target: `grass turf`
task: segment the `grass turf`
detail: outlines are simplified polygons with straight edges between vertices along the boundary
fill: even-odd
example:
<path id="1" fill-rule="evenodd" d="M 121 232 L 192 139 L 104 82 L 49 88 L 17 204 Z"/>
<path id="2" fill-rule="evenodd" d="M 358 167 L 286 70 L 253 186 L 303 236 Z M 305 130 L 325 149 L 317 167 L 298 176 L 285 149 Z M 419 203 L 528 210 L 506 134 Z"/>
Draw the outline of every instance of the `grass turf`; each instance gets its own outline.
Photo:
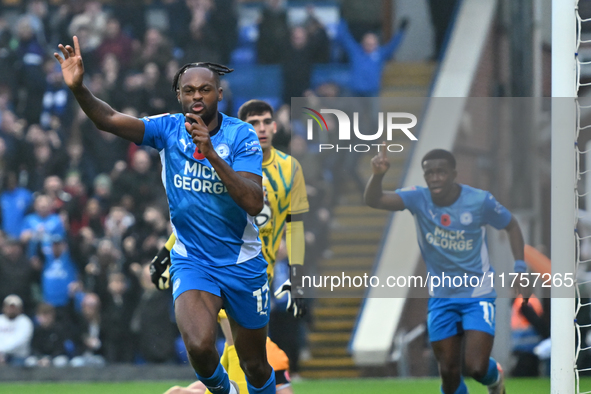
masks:
<path id="1" fill-rule="evenodd" d="M 295 394 L 334 394 L 389 393 L 404 394 L 431 393 L 435 394 L 439 393 L 439 379 L 345 379 L 341 380 L 312 380 L 293 383 Z M 0 394 L 77 394 L 81 393 L 88 394 L 161 394 L 168 388 L 175 384 L 179 384 L 184 382 L 149 382 L 131 382 L 109 383 L 96 382 L 80 383 L 0 383 Z M 506 385 L 508 394 L 550 393 L 550 381 L 546 378 L 538 379 L 508 379 Z M 471 394 L 486 393 L 486 388 L 471 380 L 466 381 Z M 591 379 L 584 379 L 581 383 L 581 391 L 591 390 Z"/>

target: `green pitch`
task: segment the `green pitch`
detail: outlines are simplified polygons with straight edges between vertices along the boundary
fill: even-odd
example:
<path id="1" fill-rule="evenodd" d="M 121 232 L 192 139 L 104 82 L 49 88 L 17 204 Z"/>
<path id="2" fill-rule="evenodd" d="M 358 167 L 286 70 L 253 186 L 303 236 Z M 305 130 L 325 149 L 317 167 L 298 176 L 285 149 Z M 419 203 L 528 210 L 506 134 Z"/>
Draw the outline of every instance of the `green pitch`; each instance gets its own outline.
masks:
<path id="1" fill-rule="evenodd" d="M 388 393 L 405 394 L 430 393 L 439 394 L 439 380 L 435 379 L 344 379 L 342 380 L 312 380 L 294 383 L 294 390 L 296 394 L 348 394 L 375 393 Z M 182 382 L 133 382 L 111 383 L 94 383 L 42 383 L 0 384 L 0 393 L 5 394 L 105 394 L 161 394 L 173 384 L 178 384 Z M 509 379 L 506 385 L 508 394 L 550 393 L 550 381 L 546 378 L 541 379 Z M 471 394 L 486 394 L 486 389 L 472 380 L 466 380 Z M 581 391 L 591 390 L 591 379 L 586 379 L 581 382 Z M 187 384 L 191 382 L 183 382 Z"/>

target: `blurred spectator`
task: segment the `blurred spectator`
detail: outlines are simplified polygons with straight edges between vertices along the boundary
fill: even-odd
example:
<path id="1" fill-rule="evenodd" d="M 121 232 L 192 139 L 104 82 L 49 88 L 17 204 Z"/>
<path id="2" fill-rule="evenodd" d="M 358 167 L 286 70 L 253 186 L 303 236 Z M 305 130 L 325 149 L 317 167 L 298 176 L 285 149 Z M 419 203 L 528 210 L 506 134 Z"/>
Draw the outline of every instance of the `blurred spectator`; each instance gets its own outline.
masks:
<path id="1" fill-rule="evenodd" d="M 338 28 L 337 39 L 343 46 L 348 55 L 351 67 L 350 88 L 352 96 L 361 97 L 378 97 L 380 89 L 381 79 L 383 68 L 385 64 L 392 56 L 398 47 L 404 35 L 407 23 L 404 19 L 399 29 L 389 42 L 380 47 L 379 43 L 379 39 L 376 34 L 369 32 L 364 34 L 361 44 L 357 43 L 351 34 L 345 21 L 342 21 Z"/>
<path id="2" fill-rule="evenodd" d="M 88 154 L 91 159 L 97 173 L 103 173 L 108 174 L 113 170 L 117 162 L 126 159 L 128 150 L 130 143 L 110 133 L 98 130 L 94 124 L 86 117 L 80 125 L 80 130 L 84 149 Z"/>
<path id="3" fill-rule="evenodd" d="M 128 262 L 139 261 L 139 262 L 150 261 L 158 252 L 170 234 L 169 223 L 168 218 L 164 216 L 161 209 L 155 206 L 148 206 L 144 211 L 140 221 L 128 231 L 125 237 L 123 248 Z M 129 242 L 133 239 L 132 243 Z"/>
<path id="4" fill-rule="evenodd" d="M 58 175 L 52 175 L 45 178 L 42 192 L 50 197 L 52 201 L 52 205 L 51 208 L 53 213 L 59 213 L 65 206 L 71 202 L 72 196 L 64 190 L 63 181 Z"/>
<path id="5" fill-rule="evenodd" d="M 132 276 L 129 283 L 125 275 L 121 271 L 115 270 L 109 273 L 108 278 L 108 292 L 103 300 L 103 309 L 102 314 L 103 320 L 104 340 L 103 344 L 105 357 L 108 362 L 132 362 L 134 354 L 131 327 L 131 320 L 136 307 L 139 294 L 137 286 L 137 279 Z M 163 319 L 162 314 L 159 319 Z"/>
<path id="6" fill-rule="evenodd" d="M 7 235 L 17 239 L 20 235 L 25 215 L 29 209 L 33 201 L 33 195 L 31 191 L 18 185 L 18 180 L 16 172 L 10 171 L 6 173 L 4 183 L 4 191 L 0 194 L 2 229 Z"/>
<path id="7" fill-rule="evenodd" d="M 52 238 L 52 253 L 46 259 L 43 270 L 41 284 L 43 301 L 57 308 L 60 319 L 70 319 L 68 307 L 69 302 L 69 289 L 70 283 L 75 282 L 77 278 L 77 273 L 76 266 L 70 256 L 65 239 L 59 235 L 54 235 Z"/>
<path id="8" fill-rule="evenodd" d="M 9 23 L 4 16 L 0 16 L 0 85 L 4 87 L 8 87 L 10 91 L 16 90 L 16 82 L 14 79 L 14 72 L 15 54 L 10 46 L 12 39 L 12 34 Z"/>
<path id="9" fill-rule="evenodd" d="M 220 38 L 218 34 L 217 28 L 208 23 L 208 18 L 213 5 L 211 0 L 190 0 L 186 2 L 191 12 L 192 18 L 189 27 L 189 39 L 183 48 L 184 54 L 183 59 L 183 63 L 187 63 L 200 61 L 221 62 L 221 57 Z"/>
<path id="10" fill-rule="evenodd" d="M 98 243 L 98 239 L 92 229 L 88 227 L 82 227 L 78 233 L 72 237 L 71 252 L 74 262 L 78 263 L 79 272 L 86 272 L 87 263 L 90 261 L 91 257 L 95 255 Z"/>
<path id="11" fill-rule="evenodd" d="M 161 31 L 155 28 L 150 28 L 145 32 L 143 44 L 137 50 L 134 56 L 134 68 L 139 69 L 143 69 L 149 63 L 155 63 L 161 71 L 163 70 L 168 62 L 172 57 L 172 45 L 163 34 Z"/>
<path id="12" fill-rule="evenodd" d="M 90 185 L 94 179 L 95 175 L 95 170 L 90 158 L 86 153 L 82 144 L 76 140 L 74 141 L 70 140 L 66 148 L 67 160 L 65 167 L 65 173 L 77 173 L 83 185 Z"/>
<path id="13" fill-rule="evenodd" d="M 23 16 L 18 20 L 17 27 L 17 32 L 18 46 L 16 50 L 16 59 L 15 70 L 17 82 L 21 91 L 18 96 L 20 101 L 17 104 L 17 114 L 27 120 L 28 123 L 38 123 L 42 109 L 42 104 L 45 87 L 45 75 L 43 69 L 43 63 L 45 59 L 45 52 L 42 45 L 38 40 L 33 27 L 33 21 L 30 16 Z"/>
<path id="14" fill-rule="evenodd" d="M 102 301 L 107 297 L 108 289 L 108 279 L 109 272 L 119 270 L 121 266 L 121 253 L 119 249 L 115 248 L 112 241 L 108 239 L 103 239 L 98 242 L 95 254 L 90 257 L 85 267 L 85 286 L 86 290 L 97 293 Z"/>
<path id="15" fill-rule="evenodd" d="M 141 273 L 140 282 L 143 289 L 141 299 L 137 308 L 134 313 L 132 324 L 132 328 L 135 335 L 139 354 L 142 359 L 148 362 L 157 363 L 173 362 L 175 358 L 175 350 L 174 343 L 178 333 L 175 322 L 171 321 L 173 314 L 173 305 L 171 291 L 160 291 L 155 288 L 150 279 L 149 266 L 147 263 L 142 269 Z"/>
<path id="16" fill-rule="evenodd" d="M 32 290 L 33 284 L 37 283 L 39 278 L 38 271 L 36 271 L 24 255 L 23 246 L 15 238 L 8 238 L 2 246 L 0 257 L 0 299 L 4 299 L 7 295 L 12 294 L 19 296 L 23 303 L 23 311 L 28 312 L 32 312 L 33 304 L 33 294 Z"/>
<path id="17" fill-rule="evenodd" d="M 261 19 L 258 26 L 259 30 L 259 38 L 257 42 L 257 56 L 259 64 L 277 64 L 282 62 L 282 54 L 289 44 L 289 30 L 287 22 L 287 14 L 282 0 L 266 0 L 266 6 L 263 10 Z"/>
<path id="18" fill-rule="evenodd" d="M 52 254 L 52 236 L 57 235 L 63 238 L 66 236 L 65 229 L 59 215 L 52 213 L 52 201 L 51 197 L 45 194 L 40 194 L 35 198 L 34 207 L 34 213 L 25 216 L 22 230 L 20 235 L 20 239 L 27 247 L 27 255 L 30 259 L 38 254 L 38 249 L 41 250 L 42 255 L 48 256 Z"/>
<path id="19" fill-rule="evenodd" d="M 27 2 L 27 7 L 25 16 L 29 18 L 33 30 L 37 40 L 43 47 L 47 47 L 47 38 L 50 34 L 49 33 L 48 19 L 49 19 L 47 0 L 31 0 Z"/>
<path id="20" fill-rule="evenodd" d="M 162 28 L 167 27 L 166 32 L 167 30 L 173 46 L 182 48 L 185 47 L 188 38 L 187 33 L 191 19 L 191 12 L 185 0 L 161 0 L 156 6 L 162 10 Z"/>
<path id="21" fill-rule="evenodd" d="M 113 202 L 112 189 L 112 183 L 111 179 L 108 175 L 104 174 L 100 174 L 94 179 L 93 186 L 94 192 L 92 198 L 96 199 L 99 203 L 103 213 L 109 210 Z"/>
<path id="22" fill-rule="evenodd" d="M 10 295 L 3 299 L 2 312 L 0 316 L 0 331 L 3 335 L 0 335 L 0 365 L 6 364 L 23 365 L 26 358 L 30 353 L 30 346 L 33 333 L 33 324 L 30 318 L 23 313 L 23 304 L 21 299 L 16 295 Z"/>
<path id="23" fill-rule="evenodd" d="M 283 52 L 283 59 L 282 66 L 284 86 L 283 87 L 283 102 L 290 104 L 292 97 L 302 97 L 304 92 L 309 89 L 312 70 L 312 53 L 308 43 L 307 31 L 302 27 L 297 26 L 291 30 L 290 43 L 288 47 Z"/>
<path id="24" fill-rule="evenodd" d="M 86 227 L 92 230 L 96 237 L 101 238 L 104 236 L 104 229 L 105 215 L 102 210 L 100 203 L 96 198 L 91 198 L 87 200 L 87 201 L 80 220 L 80 227 L 82 228 Z"/>
<path id="25" fill-rule="evenodd" d="M 143 76 L 144 80 L 142 88 L 143 94 L 141 106 L 138 108 L 141 114 L 150 115 L 158 114 L 166 112 L 169 98 L 175 95 L 171 93 L 169 83 L 167 83 L 161 75 L 161 70 L 157 64 L 153 62 L 145 64 Z"/>
<path id="26" fill-rule="evenodd" d="M 157 198 L 161 198 L 165 195 L 162 184 L 159 180 L 159 173 L 151 169 L 152 165 L 152 160 L 148 152 L 142 149 L 138 149 L 133 156 L 131 166 L 125 169 L 118 175 L 114 176 L 113 190 L 115 194 L 115 201 L 121 202 L 124 196 L 129 196 L 132 200 L 129 206 L 125 207 L 136 216 L 140 216 L 147 205 L 153 203 Z"/>
<path id="27" fill-rule="evenodd" d="M 539 358 L 534 352 L 534 348 L 543 340 L 550 336 L 549 327 L 543 318 L 543 308 L 539 299 L 535 295 L 531 295 L 527 304 L 523 304 L 523 298 L 520 296 L 514 300 L 512 310 L 511 319 L 512 341 L 512 352 L 517 358 L 517 362 L 511 372 L 511 376 L 521 377 L 532 376 L 539 376 Z"/>
<path id="28" fill-rule="evenodd" d="M 238 32 L 237 28 L 238 24 L 238 18 L 235 11 L 235 0 L 205 0 L 211 2 L 212 6 L 208 19 L 208 27 L 215 29 L 215 33 L 218 38 L 218 49 L 221 63 L 226 64 L 230 62 L 230 56 L 237 43 L 238 36 Z"/>
<path id="29" fill-rule="evenodd" d="M 85 189 L 85 187 L 78 172 L 73 171 L 67 174 L 63 191 L 69 195 L 70 199 L 65 208 L 67 210 L 69 221 L 69 234 L 72 236 L 76 236 L 81 226 L 82 217 L 86 204 L 88 198 Z M 72 227 L 73 224 L 76 227 Z"/>
<path id="30" fill-rule="evenodd" d="M 70 118 L 68 108 L 70 93 L 62 79 L 61 68 L 53 58 L 46 61 L 44 66 L 46 75 L 46 89 L 43 96 L 43 106 L 40 121 L 41 126 L 46 129 L 52 128 L 55 123 L 54 117 L 58 118 L 60 126 Z"/>
<path id="31" fill-rule="evenodd" d="M 123 206 L 116 205 L 112 207 L 105 219 L 105 235 L 113 244 L 117 249 L 121 248 L 124 236 L 130 227 L 131 228 L 136 222 L 134 215 L 127 211 Z"/>
<path id="32" fill-rule="evenodd" d="M 45 303 L 40 303 L 37 307 L 35 318 L 36 325 L 34 329 L 33 338 L 31 344 L 32 355 L 25 360 L 25 366 L 30 367 L 50 367 L 48 366 L 63 367 L 69 362 L 65 345 L 67 338 L 66 328 L 61 324 L 57 322 L 55 309 L 52 305 Z"/>
<path id="33" fill-rule="evenodd" d="M 104 332 L 101 328 L 101 304 L 98 295 L 92 293 L 84 294 L 81 304 L 81 317 L 79 323 L 79 331 L 80 337 L 77 351 L 78 355 L 71 360 L 70 364 L 75 367 L 86 366 L 100 366 L 104 365 L 105 361 L 102 355 L 103 351 Z"/>
<path id="34" fill-rule="evenodd" d="M 144 0 L 128 0 L 124 1 L 117 1 L 110 4 L 114 15 L 117 15 L 121 25 L 122 30 L 126 32 L 132 39 L 138 39 L 144 36 L 146 25 L 145 17 L 146 1 Z"/>
<path id="35" fill-rule="evenodd" d="M 63 38 L 67 38 L 66 43 L 70 41 L 72 36 L 79 35 L 82 29 L 84 29 L 85 43 L 84 47 L 85 59 L 87 52 L 91 52 L 98 48 L 102 41 L 103 36 L 107 23 L 107 13 L 102 9 L 102 5 L 100 1 L 95 1 L 91 0 L 84 2 L 80 2 L 83 8 L 83 12 L 77 14 L 72 18 L 68 28 L 68 37 L 60 37 Z M 60 11 L 64 13 L 65 9 Z"/>
<path id="36" fill-rule="evenodd" d="M 307 9 L 308 16 L 305 23 L 304 28 L 306 29 L 308 46 L 309 46 L 310 56 L 312 63 L 328 63 L 330 60 L 330 40 L 326 31 L 322 23 L 315 16 L 313 7 L 309 6 Z"/>
<path id="37" fill-rule="evenodd" d="M 123 67 L 128 67 L 131 63 L 133 52 L 132 40 L 126 33 L 122 31 L 120 22 L 116 17 L 110 16 L 107 21 L 104 32 L 104 36 L 101 44 L 97 49 L 97 55 L 99 63 L 102 63 L 107 54 L 111 53 L 115 55 Z"/>
<path id="38" fill-rule="evenodd" d="M 26 121 L 17 118 L 13 111 L 9 110 L 5 110 L 1 112 L 0 135 L 5 143 L 5 152 L 3 152 L 2 157 L 3 167 L 7 168 L 11 168 L 16 170 L 20 170 L 20 166 L 27 159 L 21 156 L 24 156 L 24 132 Z"/>

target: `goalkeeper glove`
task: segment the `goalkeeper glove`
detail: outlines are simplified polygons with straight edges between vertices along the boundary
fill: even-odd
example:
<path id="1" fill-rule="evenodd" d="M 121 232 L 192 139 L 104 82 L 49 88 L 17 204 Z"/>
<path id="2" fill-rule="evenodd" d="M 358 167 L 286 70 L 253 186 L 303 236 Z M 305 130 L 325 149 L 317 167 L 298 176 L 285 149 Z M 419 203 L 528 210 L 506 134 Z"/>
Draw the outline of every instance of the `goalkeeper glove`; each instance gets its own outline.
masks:
<path id="1" fill-rule="evenodd" d="M 170 257 L 170 251 L 166 247 L 162 247 L 162 249 L 158 253 L 153 259 L 150 264 L 150 272 L 152 283 L 160 290 L 167 290 L 170 286 L 170 274 L 169 269 L 171 264 Z"/>
<path id="2" fill-rule="evenodd" d="M 307 307 L 305 299 L 303 298 L 304 292 L 303 288 L 301 285 L 301 271 L 304 267 L 300 265 L 295 265 L 290 267 L 291 269 L 291 279 L 287 279 L 274 293 L 276 298 L 280 299 L 287 295 L 288 299 L 286 310 L 294 315 L 294 317 L 299 318 L 303 317 L 307 311 Z M 292 296 L 292 287 L 294 294 L 295 297 Z M 292 284 L 292 278 L 294 283 Z"/>

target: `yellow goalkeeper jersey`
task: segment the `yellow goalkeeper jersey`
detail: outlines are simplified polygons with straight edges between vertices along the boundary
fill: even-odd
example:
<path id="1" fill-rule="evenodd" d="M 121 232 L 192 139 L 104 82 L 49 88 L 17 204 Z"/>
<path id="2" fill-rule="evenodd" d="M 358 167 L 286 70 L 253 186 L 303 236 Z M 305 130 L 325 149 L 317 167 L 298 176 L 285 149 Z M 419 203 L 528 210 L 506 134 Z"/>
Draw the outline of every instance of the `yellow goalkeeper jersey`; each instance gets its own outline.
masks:
<path id="1" fill-rule="evenodd" d="M 256 223 L 259 229 L 259 234 L 262 244 L 263 254 L 269 265 L 267 271 L 270 278 L 272 277 L 275 260 L 286 225 L 286 218 L 288 214 L 294 215 L 307 212 L 309 208 L 303 173 L 299 162 L 291 156 L 271 147 L 271 154 L 269 159 L 263 162 L 263 187 L 265 199 L 264 208 L 256 218 Z"/>

